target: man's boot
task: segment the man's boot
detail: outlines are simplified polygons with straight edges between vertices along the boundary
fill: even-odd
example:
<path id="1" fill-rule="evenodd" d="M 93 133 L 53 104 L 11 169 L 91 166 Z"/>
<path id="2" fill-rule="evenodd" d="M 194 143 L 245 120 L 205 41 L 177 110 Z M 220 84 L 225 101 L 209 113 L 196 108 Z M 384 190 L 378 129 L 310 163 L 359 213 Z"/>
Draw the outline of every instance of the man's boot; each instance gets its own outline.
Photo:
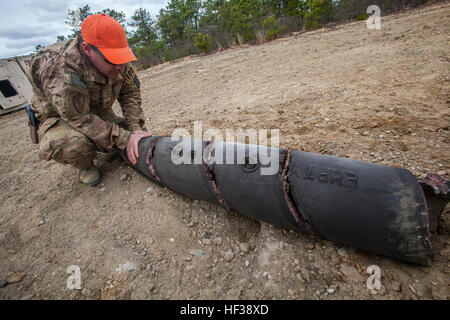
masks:
<path id="1" fill-rule="evenodd" d="M 89 168 L 83 168 L 79 169 L 79 177 L 81 181 L 82 182 L 86 185 L 91 186 L 96 186 L 101 180 L 101 176 L 100 169 L 97 167 L 93 166 Z"/>

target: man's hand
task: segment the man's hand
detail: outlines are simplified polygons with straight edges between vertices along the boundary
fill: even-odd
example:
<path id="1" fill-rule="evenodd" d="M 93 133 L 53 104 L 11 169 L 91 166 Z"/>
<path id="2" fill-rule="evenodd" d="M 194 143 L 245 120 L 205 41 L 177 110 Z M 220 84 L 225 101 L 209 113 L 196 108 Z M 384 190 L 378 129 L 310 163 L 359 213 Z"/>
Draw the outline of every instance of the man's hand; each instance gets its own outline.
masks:
<path id="1" fill-rule="evenodd" d="M 135 165 L 137 163 L 137 159 L 139 156 L 138 144 L 139 142 L 142 138 L 150 137 L 153 135 L 143 130 L 138 130 L 133 132 L 129 135 L 129 138 L 126 146 L 128 159 L 129 160 L 131 164 Z"/>

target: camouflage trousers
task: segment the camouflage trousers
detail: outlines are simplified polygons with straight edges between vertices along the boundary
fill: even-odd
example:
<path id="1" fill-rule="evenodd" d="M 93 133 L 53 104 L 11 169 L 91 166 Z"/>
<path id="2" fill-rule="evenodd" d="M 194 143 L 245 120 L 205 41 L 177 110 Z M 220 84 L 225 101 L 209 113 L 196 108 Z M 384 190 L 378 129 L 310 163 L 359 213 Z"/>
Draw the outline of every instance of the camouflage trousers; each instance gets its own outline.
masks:
<path id="1" fill-rule="evenodd" d="M 40 140 L 39 157 L 42 160 L 53 160 L 59 163 L 71 165 L 77 168 L 88 168 L 92 167 L 94 159 L 98 152 L 107 152 L 107 150 L 100 150 L 94 142 L 84 135 L 70 126 L 63 120 L 55 118 L 50 118 L 42 124 L 45 126 L 38 131 Z M 116 116 L 112 111 L 104 120 L 116 123 L 121 127 L 126 129 L 125 122 L 123 118 Z"/>

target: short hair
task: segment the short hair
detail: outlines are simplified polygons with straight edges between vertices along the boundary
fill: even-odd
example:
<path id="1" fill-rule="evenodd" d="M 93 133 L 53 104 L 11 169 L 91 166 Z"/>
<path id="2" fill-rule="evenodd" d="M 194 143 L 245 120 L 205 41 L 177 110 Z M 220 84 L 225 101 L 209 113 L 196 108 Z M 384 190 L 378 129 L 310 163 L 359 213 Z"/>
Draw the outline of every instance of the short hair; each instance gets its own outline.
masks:
<path id="1" fill-rule="evenodd" d="M 78 36 L 78 42 L 79 46 L 81 46 L 82 42 L 84 42 L 84 40 L 81 34 L 81 32 Z"/>

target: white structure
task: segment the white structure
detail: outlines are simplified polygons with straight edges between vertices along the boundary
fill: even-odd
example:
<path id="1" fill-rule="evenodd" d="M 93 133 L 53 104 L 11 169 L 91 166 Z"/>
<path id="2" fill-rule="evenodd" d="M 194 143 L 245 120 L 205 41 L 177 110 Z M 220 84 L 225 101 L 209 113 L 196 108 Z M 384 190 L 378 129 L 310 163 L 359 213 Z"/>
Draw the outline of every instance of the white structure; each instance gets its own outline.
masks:
<path id="1" fill-rule="evenodd" d="M 3 59 L 0 60 L 0 115 L 23 108 L 27 103 L 31 103 L 32 94 L 32 86 L 26 75 L 26 71 L 28 67 L 27 63 L 28 63 L 30 56 L 25 57 L 18 57 Z"/>

